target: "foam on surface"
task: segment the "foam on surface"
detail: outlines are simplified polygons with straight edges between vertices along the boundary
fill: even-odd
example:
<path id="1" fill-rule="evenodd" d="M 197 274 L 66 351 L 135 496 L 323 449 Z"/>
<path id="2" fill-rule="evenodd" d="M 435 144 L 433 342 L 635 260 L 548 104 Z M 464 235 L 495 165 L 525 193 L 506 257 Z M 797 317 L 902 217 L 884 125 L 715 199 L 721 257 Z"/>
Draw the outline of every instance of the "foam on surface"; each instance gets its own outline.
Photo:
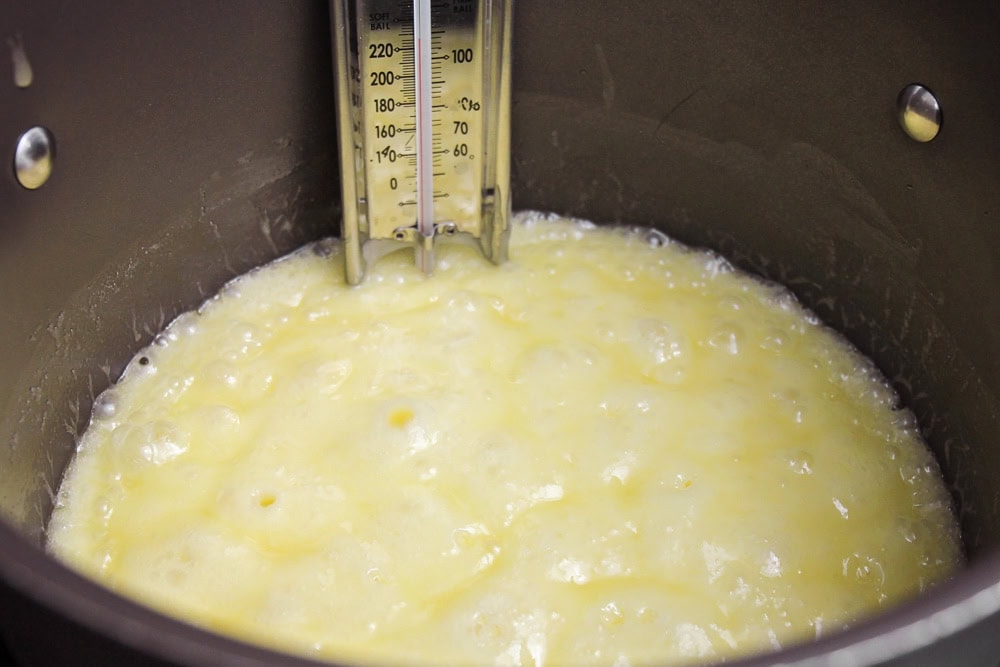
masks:
<path id="1" fill-rule="evenodd" d="M 914 424 L 874 366 L 804 311 L 785 290 L 731 270 L 725 261 L 645 233 L 628 233 L 535 214 L 520 215 L 514 224 L 510 263 L 495 268 L 467 248 L 444 247 L 434 277 L 421 276 L 406 252 L 383 259 L 357 289 L 344 285 L 339 245 L 329 240 L 240 278 L 199 310 L 178 319 L 130 364 L 122 380 L 102 396 L 65 481 L 48 531 L 51 552 L 109 587 L 211 629 L 306 654 L 439 664 L 640 664 L 655 660 L 701 661 L 776 647 L 831 632 L 939 582 L 962 564 L 957 529 L 939 473 Z"/>

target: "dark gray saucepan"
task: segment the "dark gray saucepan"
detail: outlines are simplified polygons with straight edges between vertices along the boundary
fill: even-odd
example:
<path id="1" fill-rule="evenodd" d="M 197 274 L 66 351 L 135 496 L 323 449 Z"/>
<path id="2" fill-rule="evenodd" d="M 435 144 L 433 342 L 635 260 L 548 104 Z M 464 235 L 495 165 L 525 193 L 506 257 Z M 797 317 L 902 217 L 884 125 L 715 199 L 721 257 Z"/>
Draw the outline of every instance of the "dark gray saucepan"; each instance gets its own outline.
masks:
<path id="1" fill-rule="evenodd" d="M 654 224 L 683 241 L 720 250 L 737 264 L 789 285 L 816 313 L 874 358 L 917 414 L 955 496 L 971 566 L 958 579 L 850 631 L 749 664 L 996 664 L 1000 656 L 1000 165 L 1000 3 L 944 0 L 773 0 L 756 2 L 727 0 L 520 0 L 516 9 L 513 133 L 515 207 L 558 211 L 598 220 Z M 6 2 L 0 12 L 0 62 L 23 51 L 34 73 L 30 87 L 19 88 L 5 63 L 0 74 L 0 247 L 0 628 L 11 650 L 23 664 L 309 664 L 202 632 L 114 596 L 45 557 L 40 546 L 53 495 L 96 394 L 117 377 L 128 357 L 176 314 L 195 305 L 229 278 L 336 228 L 338 189 L 327 11 L 323 2 L 169 0 L 101 2 Z M 904 134 L 896 119 L 897 94 L 909 83 L 926 84 L 938 97 L 946 119 L 936 140 L 920 144 Z M 35 124 L 48 128 L 56 143 L 54 170 L 46 185 L 32 192 L 18 186 L 12 166 L 17 136 Z"/>

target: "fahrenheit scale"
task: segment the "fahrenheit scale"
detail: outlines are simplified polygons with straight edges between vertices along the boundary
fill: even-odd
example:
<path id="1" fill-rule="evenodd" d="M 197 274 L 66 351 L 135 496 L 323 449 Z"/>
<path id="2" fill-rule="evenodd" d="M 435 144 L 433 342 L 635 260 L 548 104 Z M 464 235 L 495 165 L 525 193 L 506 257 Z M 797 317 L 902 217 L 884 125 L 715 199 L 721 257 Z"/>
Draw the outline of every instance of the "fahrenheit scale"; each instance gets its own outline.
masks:
<path id="1" fill-rule="evenodd" d="M 510 63 L 512 0 L 331 0 L 343 210 L 342 232 L 346 253 L 346 276 L 351 285 L 361 283 L 368 265 L 383 255 L 404 246 L 413 247 L 417 264 L 427 273 L 433 270 L 435 242 L 446 240 L 476 244 L 488 258 L 498 263 L 506 259 L 510 205 Z"/>

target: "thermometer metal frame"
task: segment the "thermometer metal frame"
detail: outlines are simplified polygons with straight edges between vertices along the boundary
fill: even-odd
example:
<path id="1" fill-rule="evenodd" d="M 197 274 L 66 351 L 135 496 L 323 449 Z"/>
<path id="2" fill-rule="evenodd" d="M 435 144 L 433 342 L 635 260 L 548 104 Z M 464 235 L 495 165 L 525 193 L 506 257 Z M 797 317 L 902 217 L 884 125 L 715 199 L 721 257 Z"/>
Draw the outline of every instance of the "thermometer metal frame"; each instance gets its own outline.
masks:
<path id="1" fill-rule="evenodd" d="M 510 211 L 510 98 L 512 0 L 330 0 L 343 211 L 341 231 L 345 249 L 345 272 L 349 284 L 360 284 L 370 264 L 386 254 L 407 246 L 413 248 L 418 265 L 428 274 L 433 269 L 435 243 L 442 240 L 476 245 L 488 259 L 500 264 L 507 259 Z"/>

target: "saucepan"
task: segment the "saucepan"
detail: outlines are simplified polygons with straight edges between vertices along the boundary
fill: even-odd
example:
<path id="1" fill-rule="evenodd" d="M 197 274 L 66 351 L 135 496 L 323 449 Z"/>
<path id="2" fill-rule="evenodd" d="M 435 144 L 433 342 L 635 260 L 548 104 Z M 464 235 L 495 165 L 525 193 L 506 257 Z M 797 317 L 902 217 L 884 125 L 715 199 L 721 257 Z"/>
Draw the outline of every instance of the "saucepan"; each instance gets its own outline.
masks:
<path id="1" fill-rule="evenodd" d="M 519 0 L 515 9 L 512 131 L 513 205 L 601 221 L 652 224 L 685 243 L 716 249 L 738 266 L 788 285 L 807 307 L 872 357 L 916 415 L 952 492 L 970 565 L 953 580 L 848 631 L 745 664 L 995 664 L 1000 657 L 1000 234 L 1000 6 L 995 2 L 843 0 L 684 1 Z M 0 626 L 9 651 L 21 664 L 311 664 L 205 632 L 132 603 L 80 577 L 45 555 L 41 545 L 54 494 L 96 395 L 117 378 L 130 356 L 177 314 L 198 304 L 232 277 L 313 239 L 335 233 L 340 210 L 328 8 L 314 0 L 56 2 L 37 0 L 0 9 L 1 54 L 11 60 L 0 73 L 0 296 Z"/>

